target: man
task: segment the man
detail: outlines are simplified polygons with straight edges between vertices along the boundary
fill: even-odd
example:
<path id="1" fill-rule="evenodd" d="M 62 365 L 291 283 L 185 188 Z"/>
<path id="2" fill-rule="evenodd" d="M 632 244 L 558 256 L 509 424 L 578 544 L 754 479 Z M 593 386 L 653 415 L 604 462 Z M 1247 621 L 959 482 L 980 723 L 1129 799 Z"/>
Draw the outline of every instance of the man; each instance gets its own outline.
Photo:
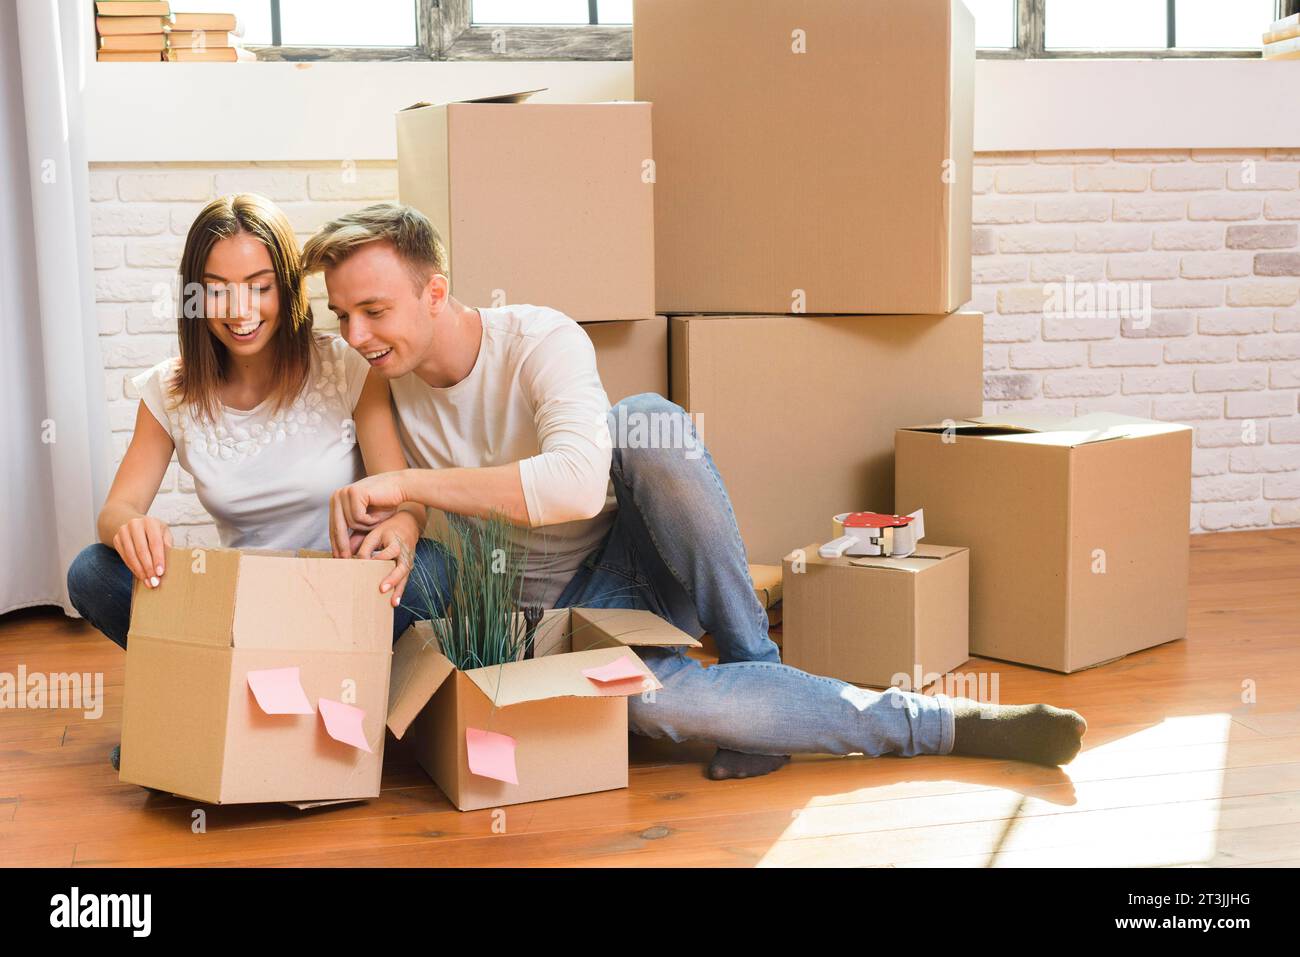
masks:
<path id="1" fill-rule="evenodd" d="M 353 531 L 366 531 L 405 502 L 479 518 L 501 512 L 514 524 L 515 541 L 528 555 L 525 579 L 530 598 L 548 606 L 644 607 L 695 635 L 707 629 L 717 642 L 720 663 L 708 669 L 679 650 L 637 649 L 663 686 L 651 699 L 629 699 L 629 723 L 636 734 L 715 743 L 711 778 L 747 777 L 774 771 L 794 752 L 879 755 L 976 754 L 1062 765 L 1076 756 L 1086 724 L 1077 713 L 1040 705 L 1006 707 L 890 689 L 880 694 L 782 665 L 750 581 L 744 548 L 722 479 L 684 411 L 657 395 L 637 395 L 611 409 L 598 376 L 593 346 L 579 325 L 554 310 L 526 305 L 475 309 L 450 297 L 445 249 L 428 219 L 410 207 L 381 203 L 327 223 L 304 247 L 305 271 L 323 270 L 331 309 L 345 338 L 389 383 L 401 441 L 412 468 L 365 479 L 335 494 L 332 511 L 336 548 L 348 555 Z M 683 439 L 683 449 L 636 447 L 620 440 L 620 424 L 651 419 Z M 437 563 L 440 557 L 429 549 L 419 560 Z"/>

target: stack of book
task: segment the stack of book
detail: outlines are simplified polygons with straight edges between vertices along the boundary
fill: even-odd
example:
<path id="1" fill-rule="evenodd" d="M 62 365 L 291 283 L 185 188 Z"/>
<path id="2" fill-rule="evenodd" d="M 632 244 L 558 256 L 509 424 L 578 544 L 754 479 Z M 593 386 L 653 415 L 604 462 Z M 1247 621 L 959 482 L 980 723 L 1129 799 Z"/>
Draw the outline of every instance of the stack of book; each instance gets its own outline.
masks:
<path id="1" fill-rule="evenodd" d="M 1275 21 L 1267 32 L 1263 36 L 1263 58 L 1268 59 L 1289 59 L 1300 58 L 1300 12 Z"/>
<path id="2" fill-rule="evenodd" d="M 171 12 L 168 0 L 97 0 L 95 5 L 98 42 L 97 58 L 101 61 L 172 62 L 231 62 L 256 59 L 254 55 L 242 47 L 242 29 L 234 13 Z"/>
<path id="3" fill-rule="evenodd" d="M 97 59 L 101 61 L 156 62 L 163 60 L 167 45 L 167 33 L 170 23 L 170 8 L 167 0 L 96 0 Z"/>

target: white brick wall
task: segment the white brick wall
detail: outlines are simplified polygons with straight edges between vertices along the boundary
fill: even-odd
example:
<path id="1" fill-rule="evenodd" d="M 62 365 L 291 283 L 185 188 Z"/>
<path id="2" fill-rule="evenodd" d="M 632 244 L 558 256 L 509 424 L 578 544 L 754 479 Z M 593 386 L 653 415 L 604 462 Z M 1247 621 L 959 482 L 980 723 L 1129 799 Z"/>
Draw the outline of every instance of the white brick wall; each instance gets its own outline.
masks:
<path id="1" fill-rule="evenodd" d="M 1106 410 L 1186 422 L 1195 426 L 1192 530 L 1209 531 L 1300 524 L 1300 236 L 1300 150 L 1109 151 L 982 154 L 976 158 L 973 305 L 986 313 L 985 412 L 1044 409 L 1070 415 Z M 1152 307 L 1149 326 L 1122 312 L 1081 319 L 1044 309 L 1053 287 L 1068 280 L 1080 287 L 1097 283 L 1144 284 Z"/>
<path id="2" fill-rule="evenodd" d="M 1207 531 L 1300 524 L 1300 149 L 1285 151 L 1185 151 L 980 154 L 975 161 L 974 306 L 986 312 L 985 410 L 1046 409 L 1068 414 L 1110 410 L 1191 423 L 1196 428 L 1191 529 Z M 127 379 L 175 350 L 175 321 L 153 316 L 153 286 L 171 279 L 188 224 L 207 198 L 241 189 L 261 192 L 283 206 L 302 242 L 323 222 L 343 211 L 396 196 L 395 164 L 249 163 L 241 164 L 95 165 L 91 172 L 96 288 L 112 427 L 119 457 L 129 439 L 137 404 Z M 1120 316 L 1090 319 L 1044 313 L 1045 294 L 1066 282 L 1144 284 L 1153 303 L 1149 327 Z M 178 540 L 214 543 L 215 531 L 174 463 L 153 511 L 176 526 Z M 309 285 L 318 325 L 333 329 L 318 276 Z"/>

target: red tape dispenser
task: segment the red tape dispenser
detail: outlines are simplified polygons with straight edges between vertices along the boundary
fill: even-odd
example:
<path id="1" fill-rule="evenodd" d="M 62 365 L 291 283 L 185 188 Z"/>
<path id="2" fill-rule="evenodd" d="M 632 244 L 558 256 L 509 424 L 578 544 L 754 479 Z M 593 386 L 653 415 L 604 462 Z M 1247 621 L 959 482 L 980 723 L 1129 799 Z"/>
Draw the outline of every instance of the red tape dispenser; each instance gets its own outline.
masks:
<path id="1" fill-rule="evenodd" d="M 843 527 L 844 534 L 819 547 L 819 555 L 824 558 L 839 558 L 845 556 L 881 556 L 904 558 L 912 555 L 918 543 L 924 536 L 923 509 L 904 516 L 869 512 L 840 513 L 833 519 Z"/>

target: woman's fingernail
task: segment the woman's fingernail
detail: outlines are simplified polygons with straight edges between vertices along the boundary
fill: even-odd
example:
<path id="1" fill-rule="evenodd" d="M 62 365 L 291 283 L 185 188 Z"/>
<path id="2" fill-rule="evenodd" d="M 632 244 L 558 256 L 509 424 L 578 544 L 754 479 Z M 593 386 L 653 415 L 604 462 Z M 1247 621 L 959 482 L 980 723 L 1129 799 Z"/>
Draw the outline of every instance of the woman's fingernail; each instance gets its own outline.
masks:
<path id="1" fill-rule="evenodd" d="M 158 587 L 159 583 L 159 579 L 156 577 L 150 577 L 150 587 Z"/>
<path id="2" fill-rule="evenodd" d="M 161 577 L 164 573 L 164 567 L 160 564 L 156 569 L 156 574 Z"/>
<path id="3" fill-rule="evenodd" d="M 381 592 L 385 593 L 389 591 L 391 587 L 390 583 L 384 582 L 386 583 L 381 584 Z"/>

